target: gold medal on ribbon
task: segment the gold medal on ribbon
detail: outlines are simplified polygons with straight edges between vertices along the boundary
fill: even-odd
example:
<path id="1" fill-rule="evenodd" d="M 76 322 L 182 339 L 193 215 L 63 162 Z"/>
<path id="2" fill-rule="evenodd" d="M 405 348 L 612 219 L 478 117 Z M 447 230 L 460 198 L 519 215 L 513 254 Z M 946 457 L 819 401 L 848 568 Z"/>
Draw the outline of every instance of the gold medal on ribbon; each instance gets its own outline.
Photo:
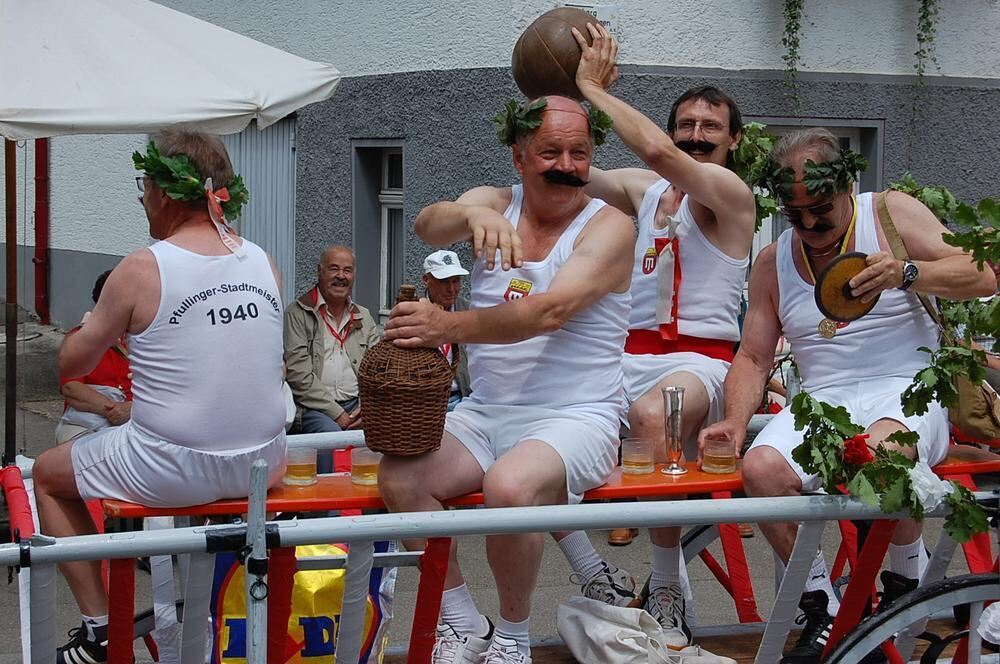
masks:
<path id="1" fill-rule="evenodd" d="M 823 318 L 818 325 L 818 331 L 821 337 L 828 339 L 832 339 L 836 335 L 837 327 L 836 323 L 832 320 L 828 318 Z"/>

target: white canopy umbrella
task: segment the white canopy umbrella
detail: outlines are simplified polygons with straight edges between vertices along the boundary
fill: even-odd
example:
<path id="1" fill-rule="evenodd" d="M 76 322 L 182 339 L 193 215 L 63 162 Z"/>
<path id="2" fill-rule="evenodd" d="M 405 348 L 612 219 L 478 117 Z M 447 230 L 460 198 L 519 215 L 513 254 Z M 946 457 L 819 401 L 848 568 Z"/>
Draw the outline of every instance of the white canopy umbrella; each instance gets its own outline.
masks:
<path id="1" fill-rule="evenodd" d="M 141 133 L 180 123 L 192 123 L 207 132 L 221 134 L 239 132 L 254 118 L 262 129 L 303 106 L 330 97 L 341 75 L 332 65 L 307 60 L 146 0 L 0 0 L 0 62 L 6 63 L 0 70 L 0 134 L 16 140 L 72 134 Z"/>
<path id="2" fill-rule="evenodd" d="M 6 328 L 7 346 L 5 447 L 4 461 L 14 463 L 16 406 L 15 349 L 17 296 L 14 146 L 10 141 L 72 134 L 143 133 L 182 123 L 214 134 L 238 133 L 254 118 L 260 130 L 308 104 L 330 98 L 341 76 L 332 65 L 310 61 L 146 0 L 0 0 L 0 95 L 0 134 L 8 139 L 6 146 Z"/>

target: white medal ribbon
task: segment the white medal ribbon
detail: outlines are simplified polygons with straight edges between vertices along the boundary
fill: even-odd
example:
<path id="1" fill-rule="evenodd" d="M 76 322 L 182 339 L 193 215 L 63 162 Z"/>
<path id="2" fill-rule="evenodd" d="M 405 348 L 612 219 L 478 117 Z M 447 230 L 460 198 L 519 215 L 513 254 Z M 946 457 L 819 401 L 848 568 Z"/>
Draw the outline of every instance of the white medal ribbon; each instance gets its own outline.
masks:
<path id="1" fill-rule="evenodd" d="M 244 259 L 247 255 L 244 247 L 235 240 L 228 225 L 226 224 L 221 211 L 221 204 L 220 200 L 216 195 L 213 186 L 212 180 L 209 176 L 205 181 L 204 185 L 206 194 L 208 209 L 211 219 L 217 230 L 221 240 L 230 252 L 237 256 L 240 259 Z"/>
<path id="2" fill-rule="evenodd" d="M 669 325 L 673 323 L 673 303 L 675 295 L 674 278 L 674 267 L 675 259 L 672 242 L 676 235 L 676 230 L 680 223 L 674 216 L 668 216 L 667 241 L 658 255 L 656 268 L 657 282 L 656 321 L 658 325 Z"/>

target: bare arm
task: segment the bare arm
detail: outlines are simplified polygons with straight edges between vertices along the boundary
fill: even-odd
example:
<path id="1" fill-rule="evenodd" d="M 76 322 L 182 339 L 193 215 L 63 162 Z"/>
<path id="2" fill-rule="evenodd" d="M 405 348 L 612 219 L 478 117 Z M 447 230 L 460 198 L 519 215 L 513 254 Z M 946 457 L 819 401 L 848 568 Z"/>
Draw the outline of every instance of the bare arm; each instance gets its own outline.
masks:
<path id="1" fill-rule="evenodd" d="M 510 190 L 490 187 L 478 187 L 467 192 L 453 202 L 447 201 L 438 202 L 424 208 L 418 215 L 415 222 L 415 230 L 418 236 L 432 246 L 441 247 L 464 241 L 470 240 L 475 258 L 485 254 L 488 268 L 493 270 L 496 250 L 500 248 L 502 269 L 510 269 L 511 265 L 520 266 L 523 258 L 520 240 L 509 221 L 502 214 L 510 201 Z"/>
<path id="2" fill-rule="evenodd" d="M 605 201 L 630 216 L 637 216 L 644 194 L 649 187 L 659 179 L 659 175 L 652 171 L 646 169 L 630 168 L 606 170 L 591 167 L 588 178 L 588 183 L 585 190 L 588 195 Z"/>
<path id="3" fill-rule="evenodd" d="M 609 114 L 614 122 L 614 130 L 631 151 L 642 159 L 651 169 L 709 209 L 719 218 L 723 217 L 749 229 L 753 228 L 755 217 L 754 199 L 749 189 L 735 173 L 717 164 L 700 163 L 678 148 L 663 130 L 639 111 L 607 92 L 606 88 L 617 76 L 615 69 L 616 44 L 604 28 L 589 25 L 593 37 L 603 36 L 590 47 L 579 31 L 573 30 L 583 52 L 577 74 L 578 87 L 589 102 Z"/>
<path id="4" fill-rule="evenodd" d="M 744 429 L 760 403 L 762 394 L 774 364 L 774 354 L 781 332 L 781 328 L 775 300 L 777 292 L 776 257 L 776 244 L 772 244 L 760 253 L 751 271 L 748 296 L 749 306 L 743 327 L 739 349 L 725 380 L 724 393 L 726 419 Z"/>
<path id="5" fill-rule="evenodd" d="M 66 376 L 84 376 L 94 369 L 107 349 L 113 346 L 129 329 L 132 321 L 137 285 L 145 283 L 144 273 L 151 268 L 156 271 L 155 259 L 150 251 L 143 250 L 126 256 L 108 277 L 99 300 L 86 322 L 78 331 L 65 337 L 59 352 L 58 364 L 60 374 Z"/>
<path id="6" fill-rule="evenodd" d="M 576 313 L 594 303 L 609 292 L 624 292 L 629 287 L 635 231 L 630 220 L 617 210 L 606 206 L 593 218 L 581 236 L 569 260 L 561 267 L 548 292 L 519 299 L 488 308 L 456 312 L 445 312 L 427 302 L 398 304 L 386 325 L 386 337 L 405 347 L 435 347 L 445 342 L 470 343 L 513 343 L 559 329 Z"/>
<path id="7" fill-rule="evenodd" d="M 94 413 L 104 416 L 117 402 L 79 381 L 73 380 L 63 384 L 60 390 L 68 405 L 80 411 Z"/>
<path id="8" fill-rule="evenodd" d="M 944 235 L 951 233 L 926 206 L 907 194 L 893 191 L 889 193 L 886 202 L 894 224 L 911 260 L 917 265 L 920 274 L 910 289 L 921 293 L 957 300 L 988 296 L 995 293 L 997 282 L 992 270 L 979 270 L 969 254 L 944 242 Z M 902 261 L 895 258 L 891 251 L 881 251 L 867 257 L 868 267 L 850 281 L 854 294 L 870 297 L 883 290 L 899 287 L 902 283 Z"/>

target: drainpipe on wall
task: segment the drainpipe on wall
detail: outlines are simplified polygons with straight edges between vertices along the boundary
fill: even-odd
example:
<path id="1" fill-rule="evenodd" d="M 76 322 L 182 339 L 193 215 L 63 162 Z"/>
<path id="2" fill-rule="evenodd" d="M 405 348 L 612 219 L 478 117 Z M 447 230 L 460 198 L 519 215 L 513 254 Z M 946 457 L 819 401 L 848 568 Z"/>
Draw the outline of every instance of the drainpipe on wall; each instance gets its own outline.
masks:
<path id="1" fill-rule="evenodd" d="M 49 173 L 49 140 L 45 138 L 35 140 L 35 245 L 33 261 L 34 267 L 35 297 L 35 310 L 42 324 L 50 324 L 49 279 L 49 197 L 50 192 Z"/>

